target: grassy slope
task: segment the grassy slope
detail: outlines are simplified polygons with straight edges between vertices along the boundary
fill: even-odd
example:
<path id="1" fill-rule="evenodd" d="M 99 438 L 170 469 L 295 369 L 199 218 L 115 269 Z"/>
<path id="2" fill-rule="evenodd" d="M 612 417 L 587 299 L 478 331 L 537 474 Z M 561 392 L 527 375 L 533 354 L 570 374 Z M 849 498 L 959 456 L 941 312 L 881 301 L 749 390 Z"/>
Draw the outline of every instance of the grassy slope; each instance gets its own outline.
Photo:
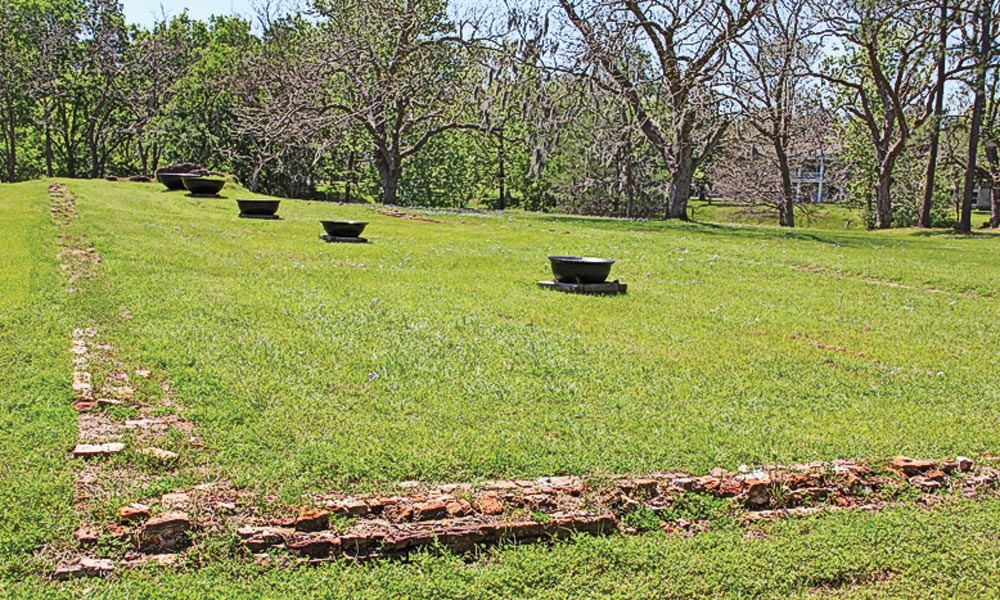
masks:
<path id="1" fill-rule="evenodd" d="M 46 184 L 37 182 L 4 187 L 0 193 L 0 363 L 0 533 L 0 580 L 32 570 L 31 552 L 42 543 L 55 539 L 65 539 L 75 525 L 70 506 L 72 478 L 64 450 L 75 439 L 75 413 L 70 403 L 67 321 L 62 316 L 62 293 L 56 255 L 55 234 L 49 218 Z"/>
<path id="2" fill-rule="evenodd" d="M 692 200 L 689 206 L 694 220 L 707 223 L 724 223 L 771 226 L 777 223 L 777 208 L 765 206 L 740 205 L 718 201 L 710 203 Z M 840 204 L 826 203 L 814 205 L 800 205 L 795 216 L 797 226 L 814 229 L 833 230 L 851 230 L 856 231 L 864 229 L 863 219 L 858 211 L 849 209 Z"/>
<path id="3" fill-rule="evenodd" d="M 973 453 L 994 449 L 1000 417 L 1000 381 L 982 377 L 986 362 L 997 357 L 999 301 L 887 287 L 794 270 L 789 265 L 823 266 L 849 275 L 1000 296 L 1000 281 L 995 277 L 1000 239 L 945 239 L 902 232 L 879 234 L 652 223 L 639 224 L 576 218 L 517 215 L 441 216 L 445 223 L 423 223 L 380 216 L 363 207 L 285 201 L 280 222 L 236 220 L 232 201 L 191 199 L 143 185 L 73 182 L 83 221 L 105 260 L 100 292 L 89 295 L 96 312 L 130 311 L 133 321 L 108 320 L 103 329 L 150 367 L 169 373 L 226 477 L 280 491 L 288 498 L 333 485 L 372 485 L 405 479 L 440 480 L 585 472 L 596 469 L 633 472 L 850 456 Z M 547 253 L 607 255 L 620 259 L 613 272 L 632 286 L 629 295 L 614 298 L 573 297 L 538 289 L 533 282 L 547 276 Z M 319 218 L 369 219 L 370 245 L 326 245 L 317 240 Z M 852 354 L 819 350 L 795 335 L 850 349 Z"/>
<path id="4" fill-rule="evenodd" d="M 134 571 L 117 582 L 83 582 L 54 586 L 29 577 L 9 559 L 70 529 L 68 471 L 60 450 L 72 440 L 66 332 L 84 319 L 110 337 L 126 359 L 170 375 L 222 474 L 295 499 L 299 493 L 335 485 L 373 486 L 403 478 L 444 479 L 608 470 L 635 471 L 858 455 L 974 453 L 996 449 L 998 382 L 982 376 L 997 355 L 998 301 L 885 287 L 796 271 L 789 264 L 824 266 L 846 274 L 1000 296 L 996 269 L 1000 240 L 841 232 L 798 231 L 527 216 L 444 216 L 444 225 L 378 217 L 364 208 L 285 202 L 282 222 L 238 221 L 230 201 L 190 199 L 143 185 L 71 182 L 87 234 L 105 258 L 102 275 L 60 311 L 52 232 L 45 211 L 44 184 L 3 188 L 3 224 L 5 249 L 31 259 L 3 262 L 3 290 L 33 289 L 0 300 L 2 352 L 35 357 L 21 368 L 2 367 L 3 460 L 16 464 L 4 474 L 2 539 L 8 567 L 0 577 L 0 595 L 143 597 L 220 597 L 608 597 L 722 594 L 782 597 L 816 588 L 852 596 L 982 595 L 998 587 L 998 503 L 949 502 L 932 510 L 901 509 L 874 516 L 845 514 L 776 524 L 758 541 L 726 528 L 692 539 L 662 537 L 587 539 L 548 548 L 505 549 L 469 569 L 454 557 L 420 556 L 412 563 L 266 573 L 228 558 L 225 544 L 212 544 L 182 572 Z M 630 295 L 616 298 L 578 298 L 536 289 L 549 253 L 584 253 L 619 257 L 614 274 L 630 283 Z M 369 246 L 320 244 L 317 218 L 371 219 Z M 817 349 L 790 337 L 796 333 L 861 352 L 880 362 Z"/>

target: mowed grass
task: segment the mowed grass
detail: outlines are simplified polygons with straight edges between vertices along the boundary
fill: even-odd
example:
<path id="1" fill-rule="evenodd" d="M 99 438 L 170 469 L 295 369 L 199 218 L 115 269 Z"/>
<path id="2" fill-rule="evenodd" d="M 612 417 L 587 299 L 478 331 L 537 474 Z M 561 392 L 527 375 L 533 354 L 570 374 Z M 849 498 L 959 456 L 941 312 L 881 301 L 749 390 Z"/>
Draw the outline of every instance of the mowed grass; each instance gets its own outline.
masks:
<path id="1" fill-rule="evenodd" d="M 903 453 L 930 455 L 995 451 L 998 267 L 1000 240 L 897 232 L 873 234 L 628 222 L 519 214 L 430 215 L 442 224 L 393 219 L 360 207 L 283 202 L 280 223 L 237 220 L 232 200 L 206 200 L 159 192 L 155 186 L 68 181 L 81 213 L 70 231 L 88 236 L 104 257 L 95 278 L 74 284 L 83 291 L 68 295 L 56 259 L 56 230 L 48 219 L 45 182 L 0 187 L 0 342 L 0 484 L 0 598 L 339 598 L 990 597 L 1000 586 L 1000 502 L 950 499 L 930 509 L 906 505 L 877 514 L 843 513 L 741 528 L 726 519 L 714 521 L 708 533 L 689 538 L 653 532 L 637 537 L 579 538 L 555 545 L 488 550 L 471 565 L 448 553 L 422 552 L 408 561 L 281 570 L 257 568 L 225 534 L 200 537 L 181 567 L 125 570 L 110 581 L 48 582 L 47 543 L 63 547 L 77 521 L 71 505 L 73 464 L 65 451 L 75 436 L 70 387 L 69 331 L 95 325 L 126 365 L 152 368 L 169 378 L 207 446 L 199 463 L 246 486 L 296 501 L 305 492 L 337 487 L 378 487 L 406 477 L 431 480 L 686 468 Z M 548 277 L 546 254 L 594 254 L 618 258 L 613 275 L 631 284 L 628 296 L 574 297 L 536 288 L 534 281 Z M 320 218 L 370 219 L 370 245 L 326 245 L 318 240 Z M 831 274 L 945 290 L 941 293 L 877 285 Z M 801 272 L 788 265 L 823 267 L 827 273 Z M 808 339 L 851 352 L 815 348 Z"/>
<path id="2" fill-rule="evenodd" d="M 553 545 L 507 548 L 487 552 L 472 564 L 447 553 L 425 552 L 407 562 L 385 561 L 362 565 L 339 563 L 288 570 L 264 570 L 248 562 L 197 554 L 181 569 L 148 568 L 126 571 L 113 580 L 86 580 L 56 584 L 34 578 L 0 583 L 5 598 L 210 599 L 336 598 L 363 599 L 403 598 L 410 599 L 553 599 L 774 598 L 993 598 L 1000 585 L 999 503 L 956 501 L 928 509 L 911 507 L 874 514 L 845 513 L 779 522 L 746 536 L 738 528 L 718 529 L 688 539 L 652 531 L 640 537 L 577 538 Z"/>
<path id="3" fill-rule="evenodd" d="M 41 563 L 31 555 L 39 546 L 54 540 L 67 538 L 75 525 L 72 509 L 72 476 L 65 459 L 65 451 L 75 438 L 76 413 L 70 405 L 68 335 L 61 276 L 57 265 L 55 237 L 49 218 L 46 184 L 39 182 L 3 187 L 0 196 L 0 377 L 0 549 L 0 581 L 30 573 Z"/>
<path id="4" fill-rule="evenodd" d="M 996 450 L 1000 420 L 1000 378 L 989 376 L 1000 355 L 1000 236 L 957 237 L 908 231 L 869 233 L 620 221 L 525 214 L 432 214 L 438 223 L 379 216 L 369 207 L 283 201 L 280 221 L 238 220 L 233 199 L 195 199 L 151 185 L 73 181 L 82 227 L 104 257 L 100 276 L 78 300 L 113 342 L 140 363 L 170 377 L 220 476 L 290 500 L 333 487 L 370 488 L 401 480 L 445 481 L 606 471 L 627 473 L 850 457 L 975 454 Z M 549 277 L 547 257 L 550 253 L 615 257 L 614 276 L 630 284 L 629 294 L 617 297 L 572 296 L 538 288 L 535 281 Z M 370 244 L 324 244 L 319 219 L 368 219 Z M 938 289 L 934 292 L 879 285 L 862 279 Z"/>

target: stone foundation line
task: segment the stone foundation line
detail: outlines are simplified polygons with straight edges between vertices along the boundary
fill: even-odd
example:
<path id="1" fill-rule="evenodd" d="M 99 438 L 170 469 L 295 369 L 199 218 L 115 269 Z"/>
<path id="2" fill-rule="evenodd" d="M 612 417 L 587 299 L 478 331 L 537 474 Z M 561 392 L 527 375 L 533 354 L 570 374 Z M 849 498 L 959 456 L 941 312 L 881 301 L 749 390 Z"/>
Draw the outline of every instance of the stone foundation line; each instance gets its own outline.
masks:
<path id="1" fill-rule="evenodd" d="M 716 469 L 701 477 L 679 472 L 656 473 L 641 477 L 602 478 L 603 483 L 592 483 L 581 477 L 544 477 L 533 480 L 494 481 L 475 486 L 468 484 L 426 486 L 412 481 L 396 484 L 399 494 L 321 494 L 312 497 L 308 507 L 278 509 L 279 515 L 262 515 L 254 506 L 252 498 L 224 482 L 200 484 L 189 490 L 175 490 L 146 505 L 130 505 L 121 509 L 119 521 L 78 540 L 84 549 L 107 535 L 131 547 L 118 564 L 128 567 L 154 561 L 170 565 L 191 543 L 191 533 L 235 530 L 248 559 L 277 567 L 342 559 L 357 561 L 399 558 L 422 548 L 436 547 L 471 556 L 478 548 L 501 544 L 543 543 L 580 534 L 642 534 L 631 514 L 643 511 L 653 515 L 659 528 L 671 534 L 692 535 L 711 529 L 712 522 L 674 514 L 670 511 L 679 497 L 692 494 L 728 499 L 735 510 L 728 517 L 745 528 L 766 520 L 845 510 L 876 511 L 908 502 L 929 505 L 959 494 L 967 498 L 991 497 L 1000 485 L 1000 467 L 976 465 L 964 456 L 953 460 L 925 460 L 897 457 L 874 466 L 846 460 L 789 466 L 743 467 L 734 472 Z M 111 569 L 96 569 L 80 556 L 57 569 L 56 577 L 108 575 L 117 564 L 113 561 L 101 563 Z M 915 500 L 901 501 L 904 490 L 917 491 Z"/>

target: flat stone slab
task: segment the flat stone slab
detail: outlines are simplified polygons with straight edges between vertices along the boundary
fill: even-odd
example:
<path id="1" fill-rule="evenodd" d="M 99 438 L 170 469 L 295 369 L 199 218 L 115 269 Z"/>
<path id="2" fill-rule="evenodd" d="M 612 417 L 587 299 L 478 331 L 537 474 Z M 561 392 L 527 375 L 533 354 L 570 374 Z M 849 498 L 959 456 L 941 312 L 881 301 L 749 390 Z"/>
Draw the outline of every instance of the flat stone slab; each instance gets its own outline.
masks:
<path id="1" fill-rule="evenodd" d="M 124 450 L 126 444 L 119 442 L 111 442 L 100 444 L 77 444 L 72 451 L 75 457 L 80 458 L 87 458 L 99 456 L 105 456 L 117 453 Z"/>
<path id="2" fill-rule="evenodd" d="M 173 550 L 187 545 L 189 541 L 188 534 L 192 528 L 192 524 L 186 512 L 179 511 L 169 511 L 148 520 L 137 535 L 140 550 L 148 552 L 161 552 Z"/>
<path id="3" fill-rule="evenodd" d="M 264 215 L 250 214 L 241 212 L 238 216 L 241 218 L 262 219 L 265 220 L 279 220 L 281 217 L 277 215 Z"/>
<path id="4" fill-rule="evenodd" d="M 155 447 L 149 447 L 136 450 L 136 454 L 144 455 L 163 462 L 168 462 L 177 459 L 179 455 L 177 453 L 167 450 Z"/>
<path id="5" fill-rule="evenodd" d="M 568 293 L 610 295 L 627 293 L 627 285 L 616 280 L 611 282 L 593 283 L 589 284 L 571 283 L 565 283 L 553 281 L 538 281 L 540 287 L 552 289 Z"/>
<path id="6" fill-rule="evenodd" d="M 115 571 L 115 566 L 113 562 L 109 560 L 84 557 L 77 564 L 65 565 L 58 567 L 54 573 L 54 579 L 63 580 L 85 577 L 106 577 L 111 575 Z"/>
<path id="7" fill-rule="evenodd" d="M 320 239 L 329 243 L 368 243 L 368 239 L 361 237 L 349 237 L 333 236 L 326 234 L 320 234 Z"/>

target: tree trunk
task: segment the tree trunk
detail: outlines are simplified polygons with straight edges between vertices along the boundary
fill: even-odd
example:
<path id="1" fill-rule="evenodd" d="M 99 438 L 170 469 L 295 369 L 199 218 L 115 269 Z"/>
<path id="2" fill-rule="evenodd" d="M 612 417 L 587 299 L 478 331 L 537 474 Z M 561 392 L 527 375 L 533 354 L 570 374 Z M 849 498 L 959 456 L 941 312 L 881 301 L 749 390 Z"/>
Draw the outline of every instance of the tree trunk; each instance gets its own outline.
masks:
<path id="1" fill-rule="evenodd" d="M 781 180 L 782 190 L 782 197 L 779 204 L 779 225 L 785 227 L 794 227 L 794 212 L 795 198 L 787 154 L 780 141 L 776 136 L 774 142 L 777 157 Z"/>
<path id="2" fill-rule="evenodd" d="M 634 173 L 634 166 L 631 158 L 632 154 L 631 149 L 631 144 L 628 142 L 625 166 L 625 183 L 626 201 L 625 216 L 628 220 L 633 218 L 635 198 L 636 194 L 636 187 Z"/>
<path id="3" fill-rule="evenodd" d="M 507 206 L 506 197 L 506 161 L 504 139 L 503 131 L 501 129 L 498 141 L 498 176 L 499 198 L 497 210 L 505 210 Z"/>
<path id="4" fill-rule="evenodd" d="M 7 181 L 14 182 L 16 177 L 16 152 L 17 148 L 16 137 L 16 115 L 12 105 L 8 121 L 8 129 L 7 133 L 8 137 L 7 168 Z"/>
<path id="5" fill-rule="evenodd" d="M 381 185 L 383 189 L 383 204 L 388 205 L 393 205 L 397 204 L 398 198 L 398 188 L 402 170 L 401 165 L 401 159 L 396 156 L 386 157 L 380 152 L 375 155 L 375 164 L 379 173 Z"/>
<path id="6" fill-rule="evenodd" d="M 666 220 L 675 218 L 687 221 L 687 205 L 690 194 L 690 188 L 694 177 L 695 165 L 689 146 L 684 145 L 676 158 L 675 168 L 672 175 L 665 215 Z"/>
<path id="7" fill-rule="evenodd" d="M 345 190 L 343 200 L 346 203 L 350 203 L 352 198 L 352 185 L 354 178 L 354 172 L 355 154 L 353 150 L 348 153 L 347 164 L 347 177 L 345 183 Z"/>
<path id="8" fill-rule="evenodd" d="M 53 143 L 50 124 L 47 119 L 44 128 L 44 150 L 46 166 L 46 175 L 50 178 L 54 177 L 54 169 L 53 165 L 54 161 Z"/>
<path id="9" fill-rule="evenodd" d="M 990 227 L 995 229 L 1000 227 L 1000 154 L 996 145 L 988 145 L 985 149 L 985 153 L 989 166 L 991 177 L 991 208 Z"/>
<path id="10" fill-rule="evenodd" d="M 974 85 L 974 100 L 969 133 L 969 141 L 965 176 L 964 181 L 960 219 L 955 229 L 957 233 L 971 233 L 971 218 L 972 208 L 976 191 L 975 186 L 978 147 L 985 106 L 985 96 L 986 72 L 989 67 L 988 56 L 992 41 L 990 33 L 991 23 L 991 2 L 981 0 L 978 7 L 980 20 L 980 46 L 977 61 Z"/>
<path id="11" fill-rule="evenodd" d="M 893 160 L 887 159 L 883 164 L 878 172 L 875 208 L 875 218 L 874 229 L 887 229 L 891 227 L 892 223 L 891 186 L 891 179 Z"/>
<path id="12" fill-rule="evenodd" d="M 943 0 L 940 7 L 939 26 L 940 37 L 938 51 L 936 59 L 937 67 L 937 87 L 935 91 L 933 125 L 930 132 L 928 160 L 925 179 L 924 194 L 917 226 L 923 228 L 931 228 L 931 214 L 940 136 L 940 122 L 943 115 L 944 85 L 945 79 L 947 36 L 947 0 Z"/>
<path id="13" fill-rule="evenodd" d="M 100 163 L 100 155 L 97 140 L 92 138 L 88 140 L 88 147 L 91 159 L 90 178 L 98 178 L 102 175 Z"/>
<path id="14" fill-rule="evenodd" d="M 149 173 L 148 166 L 148 152 L 141 139 L 136 139 L 136 149 L 138 156 L 140 160 L 141 168 L 141 173 L 145 174 Z"/>
<path id="15" fill-rule="evenodd" d="M 998 187 L 996 182 L 994 182 L 994 186 L 991 190 L 991 208 L 990 227 L 994 229 L 1000 228 L 1000 187 Z"/>
<path id="16" fill-rule="evenodd" d="M 143 174 L 148 175 L 153 175 L 158 168 L 159 163 L 160 159 L 161 149 L 158 143 L 154 142 L 151 151 L 150 168 L 150 172 Z"/>

